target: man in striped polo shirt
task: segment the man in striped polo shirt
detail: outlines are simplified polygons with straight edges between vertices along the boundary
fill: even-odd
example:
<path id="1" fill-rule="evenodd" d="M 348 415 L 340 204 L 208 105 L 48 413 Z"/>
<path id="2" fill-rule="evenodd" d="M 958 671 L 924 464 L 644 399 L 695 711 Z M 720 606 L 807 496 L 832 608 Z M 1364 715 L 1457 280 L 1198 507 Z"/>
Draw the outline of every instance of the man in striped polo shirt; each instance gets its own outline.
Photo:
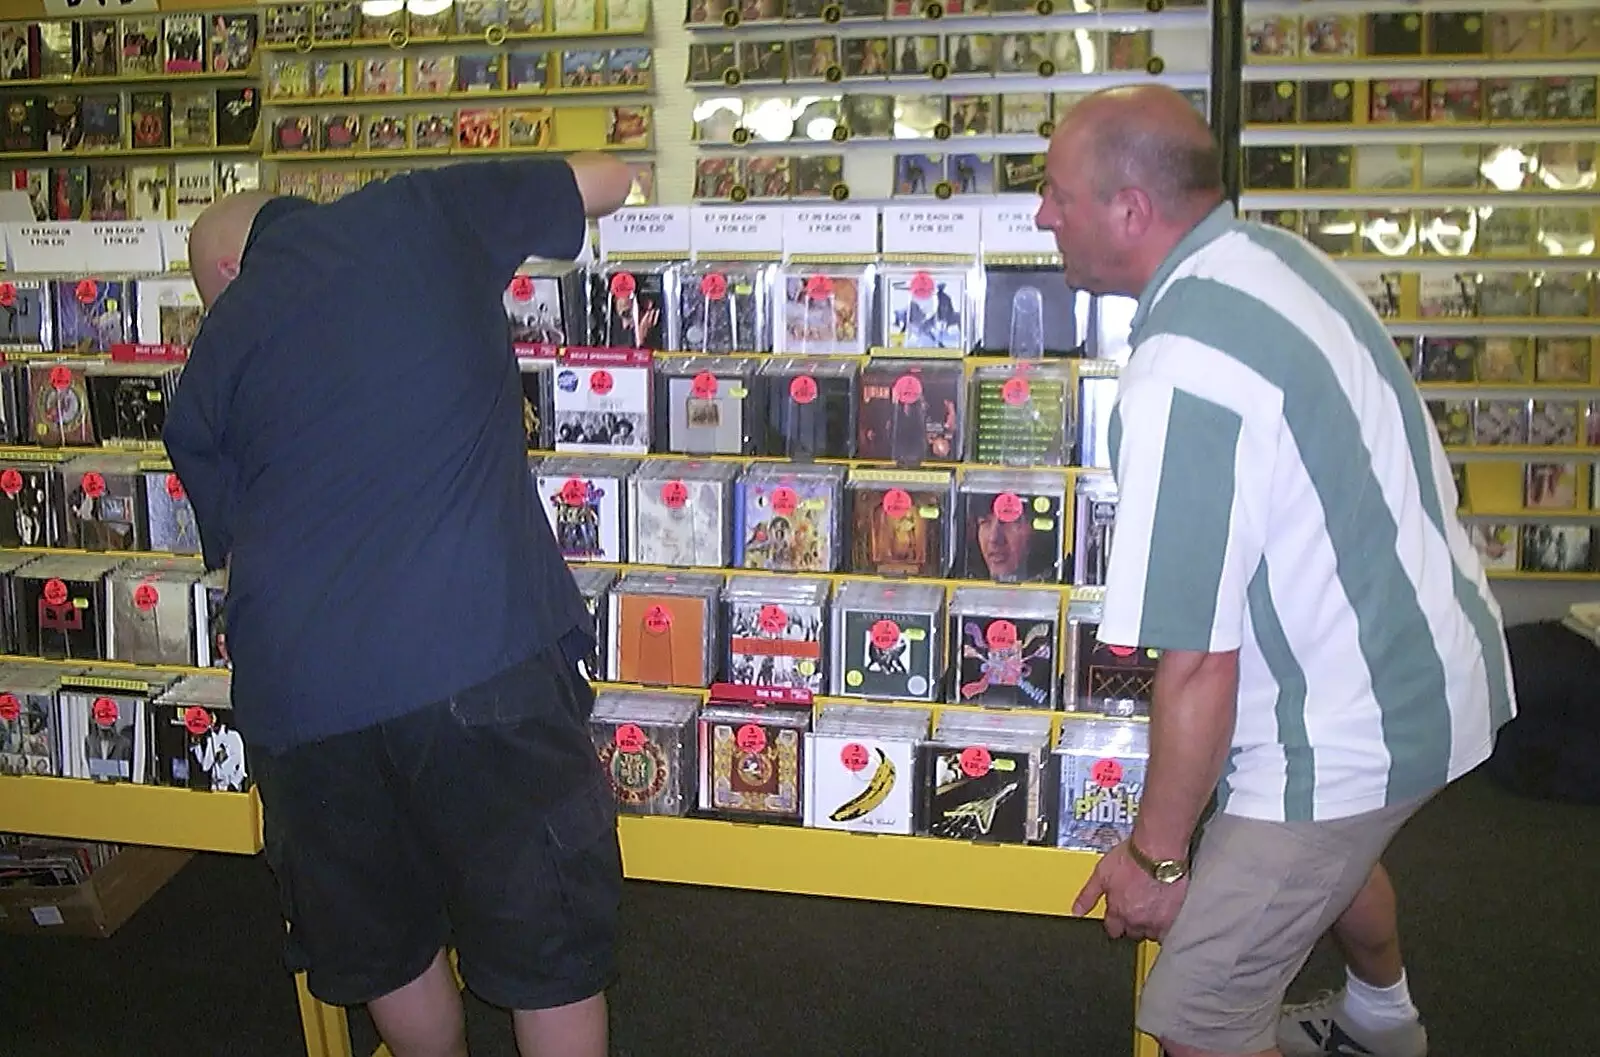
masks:
<path id="1" fill-rule="evenodd" d="M 1038 223 L 1054 232 L 1070 287 L 1140 298 L 1109 441 L 1120 501 L 1099 638 L 1110 644 L 1158 648 L 1147 781 L 1133 837 L 1105 857 L 1073 908 L 1083 914 L 1105 897 L 1107 930 L 1164 943 L 1142 998 L 1138 1022 L 1176 1057 L 1323 1054 L 1423 1057 L 1428 1041 L 1406 987 L 1392 886 L 1378 859 L 1396 831 L 1433 794 L 1486 759 L 1514 704 L 1501 618 L 1478 560 L 1455 515 L 1456 494 L 1448 464 L 1424 405 L 1379 317 L 1329 260 L 1293 234 L 1238 221 L 1220 186 L 1218 150 L 1204 121 L 1180 94 L 1145 86 L 1096 93 L 1075 106 L 1052 138 Z M 1317 1004 L 1283 1010 L 1283 995 L 1317 940 L 1331 928 L 1348 961 L 1347 988 Z"/>

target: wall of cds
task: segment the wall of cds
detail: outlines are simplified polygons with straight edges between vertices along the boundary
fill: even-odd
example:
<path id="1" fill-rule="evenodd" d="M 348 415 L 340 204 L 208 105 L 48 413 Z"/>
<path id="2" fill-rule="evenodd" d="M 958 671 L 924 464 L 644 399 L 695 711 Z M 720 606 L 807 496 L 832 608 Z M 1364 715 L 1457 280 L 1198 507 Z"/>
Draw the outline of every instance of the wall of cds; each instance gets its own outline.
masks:
<path id="1" fill-rule="evenodd" d="M 255 158 L 260 107 L 257 13 L 244 11 L 0 23 L 0 162 L 8 189 L 27 191 L 36 220 L 156 220 L 191 217 L 221 193 L 259 187 L 259 166 Z"/>
<path id="2" fill-rule="evenodd" d="M 277 188 L 323 201 L 405 168 L 444 159 L 583 150 L 648 151 L 653 145 L 655 57 L 650 38 L 649 5 L 642 0 L 514 0 L 466 0 L 427 7 L 346 3 L 277 5 L 267 10 L 265 94 L 270 115 L 264 156 L 277 164 Z M 653 169 L 643 168 L 634 198 L 643 203 L 654 199 Z"/>
<path id="3" fill-rule="evenodd" d="M 1055 120 L 1086 92 L 1114 84 L 1153 80 L 1185 91 L 1204 113 L 1207 109 L 1211 24 L 1204 4 L 998 4 L 873 2 L 708 4 L 689 3 L 686 78 L 695 94 L 691 138 L 695 150 L 693 194 L 698 201 L 832 197 L 836 199 L 1035 192 L 1042 175 L 1042 152 Z"/>

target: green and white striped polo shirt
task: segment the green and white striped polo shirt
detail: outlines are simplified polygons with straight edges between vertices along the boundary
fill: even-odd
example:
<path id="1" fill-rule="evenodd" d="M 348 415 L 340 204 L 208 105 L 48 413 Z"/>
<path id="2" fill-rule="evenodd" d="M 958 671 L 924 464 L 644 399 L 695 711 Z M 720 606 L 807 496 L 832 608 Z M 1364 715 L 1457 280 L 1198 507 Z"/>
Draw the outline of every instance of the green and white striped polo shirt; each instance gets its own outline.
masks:
<path id="1" fill-rule="evenodd" d="M 1423 402 L 1384 326 L 1358 289 L 1320 252 L 1290 233 L 1239 221 L 1224 203 L 1180 242 L 1142 294 L 1109 437 L 1120 500 L 1099 637 L 1109 644 L 1240 654 L 1238 721 L 1218 796 L 1229 814 L 1273 820 L 1325 820 L 1367 812 L 1429 793 L 1481 763 L 1515 707 L 1501 616 L 1469 538 L 1455 516 L 1456 492 L 1447 460 Z"/>

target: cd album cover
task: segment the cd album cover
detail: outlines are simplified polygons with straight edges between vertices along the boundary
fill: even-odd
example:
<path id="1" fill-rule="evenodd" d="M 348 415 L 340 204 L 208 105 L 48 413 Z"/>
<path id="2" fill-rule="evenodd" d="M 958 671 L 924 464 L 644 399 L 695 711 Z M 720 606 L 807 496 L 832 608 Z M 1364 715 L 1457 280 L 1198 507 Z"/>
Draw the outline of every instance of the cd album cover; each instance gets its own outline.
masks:
<path id="1" fill-rule="evenodd" d="M 729 682 L 740 685 L 783 687 L 805 690 L 815 695 L 826 693 L 827 675 L 824 659 L 824 614 L 822 606 L 785 601 L 781 604 L 756 600 L 739 599 L 726 602 L 729 642 L 726 677 Z"/>
<path id="2" fill-rule="evenodd" d="M 840 695 L 898 700 L 934 700 L 939 689 L 938 630 L 933 613 L 847 610 L 842 613 L 842 632 L 838 646 L 842 654 Z"/>
<path id="3" fill-rule="evenodd" d="M 842 489 L 842 476 L 797 474 L 741 478 L 737 485 L 736 516 L 737 563 L 740 567 L 773 571 L 831 572 L 839 561 L 840 542 L 837 537 L 837 511 Z"/>
<path id="4" fill-rule="evenodd" d="M 859 458 L 893 461 L 902 465 L 914 465 L 924 461 L 956 461 L 961 457 L 964 374 L 959 362 L 874 360 L 862 371 L 857 453 Z"/>
<path id="5" fill-rule="evenodd" d="M 569 559 L 617 562 L 624 560 L 621 536 L 622 478 L 540 472 L 536 479 L 538 493 L 563 556 Z"/>
<path id="6" fill-rule="evenodd" d="M 963 748 L 929 744 L 919 746 L 923 775 L 921 805 L 926 833 L 931 837 L 1004 843 L 1025 843 L 1030 839 L 1031 819 L 1030 802 L 1036 795 L 1032 771 L 1033 755 L 1027 752 L 970 746 Z M 968 750 L 982 748 L 981 757 Z"/>
<path id="7" fill-rule="evenodd" d="M 642 348 L 658 350 L 667 348 L 667 329 L 665 281 L 665 271 L 607 269 L 591 274 L 591 318 L 593 325 L 590 341 L 592 345 L 613 348 Z"/>
<path id="8" fill-rule="evenodd" d="M 567 341 L 566 317 L 563 310 L 562 281 L 556 277 L 517 275 L 508 285 L 502 299 L 509 324 L 513 343 L 519 345 L 561 345 Z"/>
<path id="9" fill-rule="evenodd" d="M 1074 649 L 1068 670 L 1073 673 L 1070 710 L 1120 716 L 1147 716 L 1152 696 L 1158 650 L 1108 645 L 1098 640 L 1098 622 L 1075 620 L 1069 626 L 1069 641 Z"/>
<path id="10" fill-rule="evenodd" d="M 20 463 L 0 463 L 0 547 L 48 547 L 61 545 L 65 514 L 62 492 L 62 476 L 59 467 L 44 464 Z"/>
<path id="11" fill-rule="evenodd" d="M 850 458 L 854 452 L 860 368 L 853 361 L 829 362 L 819 358 L 806 360 L 772 360 L 762 365 L 759 376 L 764 383 L 753 394 L 765 407 L 765 414 L 755 414 L 752 424 L 757 433 L 756 446 L 758 454 L 790 457 L 795 459 Z"/>
<path id="12" fill-rule="evenodd" d="M 963 704 L 976 704 L 992 708 L 1051 709 L 1054 705 L 1058 670 L 1056 662 L 1057 621 L 971 613 L 951 616 L 951 642 L 959 652 L 955 662 L 955 700 Z"/>
<path id="13" fill-rule="evenodd" d="M 1059 269 L 989 266 L 985 271 L 984 310 L 980 349 L 984 353 L 1009 355 L 1016 358 L 1043 356 L 1065 356 L 1082 345 L 1084 336 L 1076 308 L 1079 295 L 1065 285 Z"/>
<path id="14" fill-rule="evenodd" d="M 565 359 L 557 366 L 553 395 L 555 447 L 559 451 L 588 452 L 618 454 L 648 452 L 650 440 L 651 374 L 647 357 L 640 363 L 607 361 L 569 350 Z"/>
<path id="15" fill-rule="evenodd" d="M 851 571 L 884 576 L 942 577 L 946 569 L 951 508 L 950 477 L 943 473 L 884 475 L 880 477 L 870 471 L 858 471 L 851 479 L 849 510 L 852 546 Z"/>
<path id="16" fill-rule="evenodd" d="M 1008 491 L 962 491 L 959 503 L 959 531 L 957 574 L 965 579 L 988 580 L 1003 583 L 1036 582 L 1059 582 L 1063 561 L 1063 495 Z"/>
<path id="17" fill-rule="evenodd" d="M 946 270 L 919 270 L 914 272 L 886 272 L 883 277 L 884 307 L 884 345 L 896 349 L 964 349 L 966 344 L 966 276 L 963 272 Z"/>
<path id="18" fill-rule="evenodd" d="M 864 322 L 867 303 L 867 282 L 861 269 L 852 271 L 806 270 L 784 274 L 782 281 L 784 294 L 777 334 L 776 351 L 794 354 L 864 354 L 868 344 Z"/>

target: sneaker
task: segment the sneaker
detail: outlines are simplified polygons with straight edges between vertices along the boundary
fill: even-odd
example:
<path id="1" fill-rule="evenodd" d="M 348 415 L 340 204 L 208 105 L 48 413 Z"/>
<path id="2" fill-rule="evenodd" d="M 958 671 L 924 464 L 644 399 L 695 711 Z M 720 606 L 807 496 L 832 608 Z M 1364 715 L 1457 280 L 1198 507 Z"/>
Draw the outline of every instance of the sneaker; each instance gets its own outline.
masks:
<path id="1" fill-rule="evenodd" d="M 1426 1057 L 1428 1050 L 1426 1031 L 1419 1021 L 1375 1031 L 1358 1026 L 1343 1014 L 1344 990 L 1326 993 L 1317 1000 L 1299 1005 L 1285 1005 L 1278 1026 L 1278 1046 L 1285 1057 Z"/>

